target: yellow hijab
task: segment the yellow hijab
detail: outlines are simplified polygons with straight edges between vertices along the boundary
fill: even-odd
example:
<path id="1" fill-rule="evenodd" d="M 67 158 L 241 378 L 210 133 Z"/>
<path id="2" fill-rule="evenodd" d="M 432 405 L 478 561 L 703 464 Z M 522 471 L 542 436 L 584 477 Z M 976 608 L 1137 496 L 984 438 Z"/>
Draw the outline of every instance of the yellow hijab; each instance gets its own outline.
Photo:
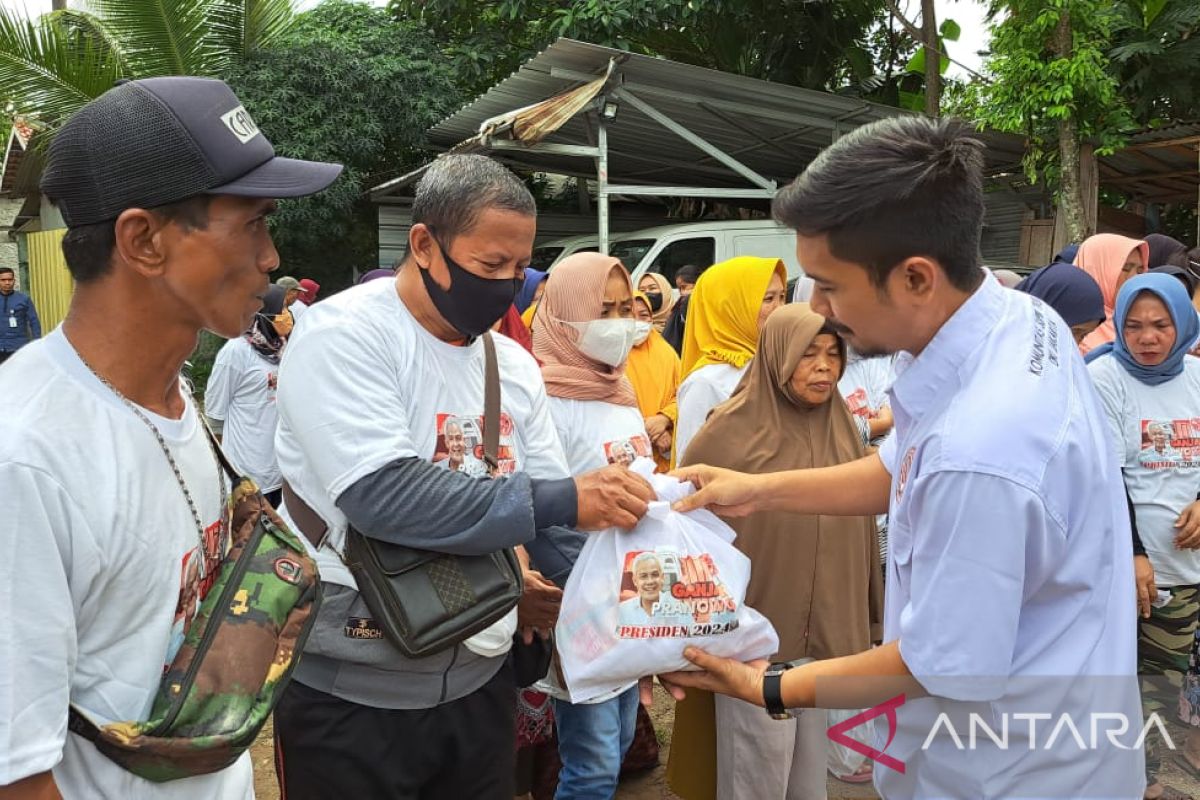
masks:
<path id="1" fill-rule="evenodd" d="M 689 299 L 681 360 L 683 379 L 701 367 L 713 364 L 728 364 L 740 369 L 754 357 L 759 337 L 758 316 L 772 276 L 778 274 L 786 286 L 786 269 L 781 259 L 741 256 L 713 265 L 702 273 Z"/>

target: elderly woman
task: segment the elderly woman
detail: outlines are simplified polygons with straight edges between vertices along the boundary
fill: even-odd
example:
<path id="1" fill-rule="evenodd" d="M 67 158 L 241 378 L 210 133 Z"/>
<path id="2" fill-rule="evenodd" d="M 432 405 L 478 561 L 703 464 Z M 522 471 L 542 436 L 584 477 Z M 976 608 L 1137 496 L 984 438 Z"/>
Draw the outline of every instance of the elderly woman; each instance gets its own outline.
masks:
<path id="1" fill-rule="evenodd" d="M 1149 263 L 1149 247 L 1146 242 L 1110 233 L 1102 233 L 1090 237 L 1081 244 L 1075 256 L 1075 265 L 1093 278 L 1100 287 L 1104 303 L 1105 319 L 1095 330 L 1084 338 L 1080 346 L 1084 355 L 1100 346 L 1114 341 L 1117 333 L 1112 317 L 1115 299 L 1123 284 L 1131 278 L 1146 271 L 1153 264 Z"/>
<path id="2" fill-rule="evenodd" d="M 1127 280 L 1117 296 L 1113 320 L 1119 337 L 1089 355 L 1089 369 L 1108 416 L 1119 461 L 1133 508 L 1143 553 L 1133 556 L 1140 610 L 1137 672 L 1144 676 L 1163 676 L 1165 680 L 1144 682 L 1143 704 L 1147 714 L 1175 707 L 1197 629 L 1200 600 L 1200 450 L 1200 361 L 1186 355 L 1200 333 L 1200 323 L 1183 286 L 1168 274 L 1146 274 Z M 1153 729 L 1146 742 L 1147 798 L 1180 796 L 1157 781 L 1162 750 Z"/>
<path id="3" fill-rule="evenodd" d="M 754 361 L 730 400 L 716 407 L 689 447 L 684 463 L 707 463 L 751 473 L 831 466 L 860 458 L 865 451 L 858 429 L 837 387 L 845 365 L 845 347 L 823 318 L 802 302 L 777 310 L 765 323 Z M 750 557 L 753 568 L 745 602 L 768 617 L 780 635 L 780 648 L 771 661 L 833 658 L 868 650 L 881 631 L 882 589 L 874 520 L 869 517 L 825 517 L 769 512 L 725 520 L 737 531 L 736 546 Z M 826 732 L 824 711 L 805 711 L 799 718 L 781 722 L 740 701 L 718 696 L 715 700 L 717 798 L 808 798 L 825 796 Z M 694 783 L 680 786 L 688 797 L 712 796 L 710 792 L 698 791 Z M 703 724 L 697 714 L 688 722 L 693 728 Z"/>
<path id="4" fill-rule="evenodd" d="M 651 444 L 633 387 L 625 374 L 625 365 L 636 338 L 632 284 L 628 273 L 618 259 L 596 253 L 576 253 L 555 265 L 536 313 L 533 334 L 534 355 L 541 363 L 551 411 L 572 475 L 651 454 Z M 553 697 L 562 766 L 556 800 L 613 797 L 622 760 L 634 737 L 638 697 L 635 684 L 588 703 L 571 704 L 564 688 L 552 679 L 539 686 Z"/>

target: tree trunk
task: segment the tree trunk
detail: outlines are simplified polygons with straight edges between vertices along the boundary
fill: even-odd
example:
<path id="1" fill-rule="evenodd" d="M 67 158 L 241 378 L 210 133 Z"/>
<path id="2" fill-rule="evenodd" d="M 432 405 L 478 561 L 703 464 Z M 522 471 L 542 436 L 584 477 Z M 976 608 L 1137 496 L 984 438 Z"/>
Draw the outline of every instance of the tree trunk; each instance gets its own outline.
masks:
<path id="1" fill-rule="evenodd" d="M 925 114 L 931 117 L 940 117 L 941 73 L 941 56 L 938 44 L 938 30 L 934 0 L 922 0 L 922 29 L 925 58 Z"/>
<path id="2" fill-rule="evenodd" d="M 1081 242 L 1092 233 L 1089 217 L 1086 213 L 1081 183 L 1080 144 L 1077 120 L 1073 114 L 1058 123 L 1058 132 L 1061 178 L 1059 212 L 1064 215 L 1067 235 L 1071 242 Z M 1061 59 L 1069 57 L 1073 49 L 1070 11 L 1064 8 L 1054 35 L 1054 50 Z"/>

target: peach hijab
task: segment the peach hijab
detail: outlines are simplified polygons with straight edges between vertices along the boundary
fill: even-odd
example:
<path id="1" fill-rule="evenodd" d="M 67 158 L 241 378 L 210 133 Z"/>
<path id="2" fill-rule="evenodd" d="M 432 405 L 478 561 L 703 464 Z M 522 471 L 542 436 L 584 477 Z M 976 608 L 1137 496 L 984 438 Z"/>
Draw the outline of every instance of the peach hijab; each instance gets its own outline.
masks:
<path id="1" fill-rule="evenodd" d="M 593 252 L 584 252 L 570 255 L 553 267 L 547 280 L 543 297 L 537 308 L 533 337 L 533 354 L 542 363 L 542 374 L 549 396 L 580 400 L 595 400 L 636 407 L 637 399 L 633 386 L 626 376 L 624 367 L 614 368 L 588 358 L 576 346 L 579 334 L 567 322 L 584 322 L 599 319 L 602 312 L 606 284 L 614 266 L 620 267 L 633 295 L 632 281 L 619 259 Z"/>
<path id="2" fill-rule="evenodd" d="M 1075 265 L 1095 279 L 1101 290 L 1106 318 L 1097 329 L 1086 337 L 1080 347 L 1082 353 L 1086 354 L 1096 347 L 1114 341 L 1116 334 L 1112 319 L 1120 276 L 1129 255 L 1136 250 L 1140 252 L 1143 267 L 1137 272 L 1144 272 L 1148 269 L 1149 247 L 1146 242 L 1112 233 L 1101 233 L 1087 238 L 1080 246 L 1074 260 Z"/>

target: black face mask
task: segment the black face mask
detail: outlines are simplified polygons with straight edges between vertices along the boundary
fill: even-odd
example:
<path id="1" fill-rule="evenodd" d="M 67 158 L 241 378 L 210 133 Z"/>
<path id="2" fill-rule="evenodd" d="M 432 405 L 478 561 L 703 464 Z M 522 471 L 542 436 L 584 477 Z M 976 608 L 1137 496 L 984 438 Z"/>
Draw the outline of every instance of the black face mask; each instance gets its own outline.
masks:
<path id="1" fill-rule="evenodd" d="M 431 276 L 429 269 L 419 269 L 427 292 L 441 316 L 467 338 L 474 338 L 484 333 L 503 317 L 512 304 L 517 292 L 523 284 L 523 277 L 514 279 L 486 279 L 473 274 L 455 262 L 441 244 L 436 243 L 448 268 L 451 281 L 449 290 L 442 289 Z"/>
<path id="2" fill-rule="evenodd" d="M 662 309 L 663 303 L 663 297 L 661 293 L 657 292 L 644 292 L 649 302 L 651 311 L 653 313 L 657 313 Z"/>

